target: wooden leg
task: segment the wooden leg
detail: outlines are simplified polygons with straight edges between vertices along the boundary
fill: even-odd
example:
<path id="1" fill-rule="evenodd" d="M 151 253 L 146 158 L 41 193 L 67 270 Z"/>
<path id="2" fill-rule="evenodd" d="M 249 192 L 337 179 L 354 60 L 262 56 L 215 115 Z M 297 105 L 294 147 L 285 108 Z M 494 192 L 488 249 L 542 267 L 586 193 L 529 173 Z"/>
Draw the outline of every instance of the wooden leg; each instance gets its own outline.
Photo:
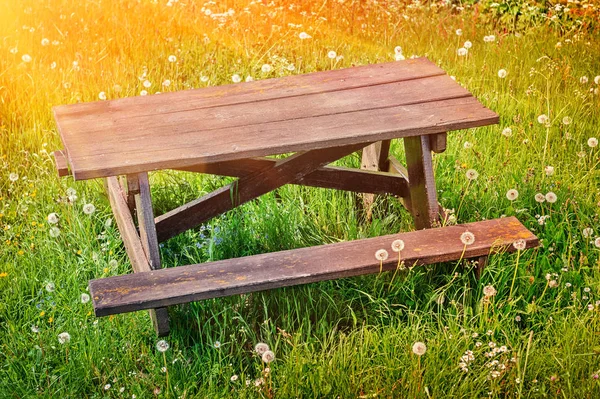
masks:
<path id="1" fill-rule="evenodd" d="M 361 169 L 372 171 L 387 171 L 389 163 L 388 160 L 391 140 L 387 140 L 383 141 L 377 142 L 363 148 L 362 155 Z M 371 221 L 373 203 L 375 198 L 374 194 L 366 193 L 363 196 L 363 208 L 366 212 L 366 217 L 367 221 Z"/>
<path id="2" fill-rule="evenodd" d="M 149 244 L 144 245 L 136 229 L 133 216 L 130 212 L 123 186 L 120 185 L 116 177 L 111 177 L 106 179 L 106 187 L 108 192 L 111 205 L 125 248 L 135 273 L 151 271 L 152 270 L 145 247 Z M 158 308 L 149 310 L 150 317 L 153 323 L 155 330 L 159 336 L 167 335 L 169 331 L 168 313 L 166 308 Z M 148 191 L 141 195 L 144 199 L 140 201 L 143 205 L 140 209 L 142 214 L 146 212 L 148 208 L 146 204 L 149 200 L 149 187 Z M 157 264 L 160 268 L 160 257 Z M 149 235 L 145 233 L 146 239 Z"/>
<path id="3" fill-rule="evenodd" d="M 416 229 L 418 230 L 432 227 L 438 220 L 438 206 L 436 188 L 433 174 L 432 159 L 429 137 L 427 136 L 404 137 L 404 142 L 409 182 L 412 212 Z"/>
<path id="4" fill-rule="evenodd" d="M 482 274 L 484 269 L 487 265 L 488 261 L 488 256 L 481 256 L 477 258 L 477 267 L 475 270 L 475 274 L 477 279 L 479 280 Z"/>

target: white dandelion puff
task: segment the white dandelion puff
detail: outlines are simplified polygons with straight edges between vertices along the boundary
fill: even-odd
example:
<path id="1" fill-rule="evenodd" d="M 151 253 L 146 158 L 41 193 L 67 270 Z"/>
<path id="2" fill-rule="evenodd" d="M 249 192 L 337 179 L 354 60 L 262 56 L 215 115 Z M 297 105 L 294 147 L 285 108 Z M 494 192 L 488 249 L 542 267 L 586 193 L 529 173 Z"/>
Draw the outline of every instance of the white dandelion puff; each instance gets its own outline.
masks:
<path id="1" fill-rule="evenodd" d="M 90 296 L 88 294 L 84 293 L 82 293 L 80 297 L 81 303 L 84 304 L 88 303 L 90 300 Z"/>
<path id="2" fill-rule="evenodd" d="M 412 351 L 415 355 L 420 356 L 424 355 L 426 353 L 427 347 L 424 342 L 415 342 L 412 347 Z"/>
<path id="3" fill-rule="evenodd" d="M 483 292 L 484 296 L 489 298 L 495 296 L 497 293 L 496 289 L 491 285 L 488 285 L 483 288 Z"/>
<path id="4" fill-rule="evenodd" d="M 94 213 L 96 208 L 95 207 L 93 204 L 89 203 L 83 206 L 83 210 L 84 214 L 89 215 L 93 214 Z"/>
<path id="5" fill-rule="evenodd" d="M 600 237 L 597 237 L 594 241 L 594 245 L 598 248 L 600 248 Z"/>
<path id="6" fill-rule="evenodd" d="M 48 214 L 47 219 L 48 223 L 53 224 L 57 224 L 59 220 L 58 217 L 57 213 L 53 213 L 55 212 Z"/>
<path id="7" fill-rule="evenodd" d="M 468 52 L 468 50 L 466 48 L 462 47 L 457 50 L 457 55 L 460 56 L 466 56 Z"/>
<path id="8" fill-rule="evenodd" d="M 394 252 L 399 252 L 403 250 L 405 246 L 405 245 L 404 241 L 400 239 L 397 239 L 392 242 L 391 247 Z"/>
<path id="9" fill-rule="evenodd" d="M 168 57 L 168 61 L 172 63 L 173 63 L 177 61 L 177 57 L 174 55 L 169 55 Z"/>
<path id="10" fill-rule="evenodd" d="M 241 82 L 241 78 L 239 74 L 235 74 L 231 76 L 233 77 L 231 78 L 233 83 L 237 83 Z"/>
<path id="11" fill-rule="evenodd" d="M 468 41 L 466 41 L 463 45 L 464 48 L 468 49 L 472 48 L 472 42 Z"/>
<path id="12" fill-rule="evenodd" d="M 13 172 L 9 174 L 9 179 L 12 183 L 13 182 L 17 181 L 19 177 L 17 173 L 15 173 Z"/>
<path id="13" fill-rule="evenodd" d="M 32 57 L 28 54 L 24 54 L 21 58 L 23 62 L 28 63 L 32 61 Z"/>
<path id="14" fill-rule="evenodd" d="M 507 191 L 506 196 L 508 200 L 513 201 L 517 199 L 519 195 L 518 191 L 515 189 L 511 189 Z"/>
<path id="15" fill-rule="evenodd" d="M 555 171 L 554 167 L 549 165 L 544 168 L 544 170 L 546 175 L 549 176 L 553 175 Z"/>
<path id="16" fill-rule="evenodd" d="M 161 340 L 157 342 L 156 347 L 158 351 L 162 353 L 166 352 L 169 348 L 169 344 L 165 340 Z"/>
<path id="17" fill-rule="evenodd" d="M 471 180 L 475 180 L 478 178 L 479 174 L 475 169 L 470 169 L 466 171 L 466 176 L 468 180 L 473 181 Z"/>
<path id="18" fill-rule="evenodd" d="M 298 34 L 299 39 L 303 40 L 310 39 L 313 37 L 311 36 L 305 32 L 300 32 L 299 35 Z"/>
<path id="19" fill-rule="evenodd" d="M 587 142 L 587 143 L 590 148 L 594 148 L 598 146 L 598 139 L 595 137 L 590 137 Z"/>
<path id="20" fill-rule="evenodd" d="M 546 114 L 542 114 L 537 117 L 537 119 L 538 123 L 543 124 L 547 124 L 549 122 L 549 118 Z"/>
<path id="21" fill-rule="evenodd" d="M 382 261 L 387 260 L 389 255 L 387 251 L 384 249 L 380 249 L 376 251 L 375 256 L 376 259 Z"/>
<path id="22" fill-rule="evenodd" d="M 470 245 L 474 243 L 475 241 L 475 237 L 473 233 L 468 231 L 464 231 L 460 236 L 460 239 L 463 244 L 466 245 Z"/>
<path id="23" fill-rule="evenodd" d="M 106 100 L 107 98 L 106 94 L 105 92 L 101 92 L 98 94 L 98 98 L 101 100 Z"/>
<path id="24" fill-rule="evenodd" d="M 512 244 L 515 249 L 520 250 L 524 250 L 526 247 L 526 241 L 522 239 L 519 239 Z"/>
<path id="25" fill-rule="evenodd" d="M 584 76 L 580 77 L 580 83 L 583 84 L 587 84 L 588 82 L 588 78 L 587 76 Z"/>
<path id="26" fill-rule="evenodd" d="M 60 344 L 70 343 L 71 337 L 69 333 L 67 332 L 63 332 L 58 335 L 58 340 Z"/>
<path id="27" fill-rule="evenodd" d="M 546 198 L 545 198 L 544 194 L 540 193 L 536 193 L 534 198 L 536 202 L 541 203 L 545 202 Z"/>
<path id="28" fill-rule="evenodd" d="M 461 36 L 463 33 L 462 29 L 456 29 L 455 33 L 457 36 Z"/>
<path id="29" fill-rule="evenodd" d="M 504 69 L 500 69 L 498 72 L 498 77 L 502 79 L 505 78 L 506 78 L 507 74 L 508 74 L 506 70 Z"/>
<path id="30" fill-rule="evenodd" d="M 264 73 L 268 73 L 272 71 L 272 66 L 269 64 L 263 64 L 261 68 L 261 71 Z"/>
<path id="31" fill-rule="evenodd" d="M 546 192 L 545 198 L 548 203 L 554 203 L 557 201 L 557 197 L 555 193 L 553 192 L 548 192 L 547 194 Z"/>
<path id="32" fill-rule="evenodd" d="M 335 59 L 337 55 L 338 54 L 334 51 L 332 50 L 328 52 L 327 56 L 331 59 Z"/>
<path id="33" fill-rule="evenodd" d="M 564 125 L 568 125 L 572 123 L 572 118 L 568 116 L 564 116 L 566 117 L 563 117 L 562 122 Z"/>
<path id="34" fill-rule="evenodd" d="M 51 227 L 49 231 L 49 235 L 53 238 L 55 238 L 59 236 L 60 234 L 60 229 L 57 227 Z"/>
<path id="35" fill-rule="evenodd" d="M 269 363 L 271 363 L 274 359 L 275 361 L 275 355 L 273 351 L 267 350 L 262 355 L 262 361 L 268 364 Z"/>
<path id="36" fill-rule="evenodd" d="M 593 229 L 589 227 L 585 228 L 584 228 L 582 232 L 584 238 L 590 238 L 593 234 Z"/>
<path id="37" fill-rule="evenodd" d="M 265 343 L 257 343 L 254 348 L 257 354 L 262 355 L 266 352 L 270 350 L 269 346 Z"/>

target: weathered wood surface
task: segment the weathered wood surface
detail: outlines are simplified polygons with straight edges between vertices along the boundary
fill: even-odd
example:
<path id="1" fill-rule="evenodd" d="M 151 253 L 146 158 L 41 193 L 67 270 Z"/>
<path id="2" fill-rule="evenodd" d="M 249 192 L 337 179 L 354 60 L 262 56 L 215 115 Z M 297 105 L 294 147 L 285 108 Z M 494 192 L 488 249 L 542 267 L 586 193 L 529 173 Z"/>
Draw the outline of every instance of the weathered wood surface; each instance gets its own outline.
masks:
<path id="1" fill-rule="evenodd" d="M 140 237 L 144 251 L 150 264 L 150 268 L 154 270 L 161 268 L 161 262 L 153 211 L 151 197 L 149 181 L 147 173 L 140 173 L 137 177 L 139 192 L 135 196 L 135 200 L 137 212 Z"/>
<path id="2" fill-rule="evenodd" d="M 202 197 L 179 207 L 156 218 L 156 230 L 159 242 L 161 242 L 202 223 L 211 218 L 234 208 L 286 184 L 297 181 L 317 169 L 362 148 L 362 144 L 351 146 L 328 148 L 296 153 L 284 159 L 277 160 L 275 164 L 240 178 L 236 181 Z"/>
<path id="3" fill-rule="evenodd" d="M 405 247 L 401 254 L 406 266 L 421 265 L 484 256 L 497 251 L 514 251 L 512 243 L 519 239 L 525 239 L 528 249 L 538 245 L 538 239 L 514 217 L 504 218 L 448 227 L 431 229 L 367 239 L 265 254 L 195 265 L 183 266 L 138 274 L 92 280 L 89 285 L 96 315 L 101 316 L 162 306 L 169 306 L 194 301 L 339 278 L 379 272 L 380 264 L 373 254 L 381 248 L 387 249 L 391 256 L 383 263 L 383 271 L 396 270 L 398 258 L 389 245 L 396 239 L 404 239 Z M 465 247 L 460 240 L 460 235 L 469 230 L 476 236 L 474 244 Z"/>
<path id="4" fill-rule="evenodd" d="M 119 183 L 117 177 L 110 177 L 105 180 L 105 184 L 108 194 L 110 203 L 127 253 L 133 269 L 136 274 L 144 272 L 148 272 L 152 270 L 138 233 L 133 219 L 128 207 L 123 187 Z M 155 330 L 160 337 L 169 334 L 169 325 L 167 309 L 158 307 L 157 309 L 150 309 L 149 313 L 154 326 Z"/>
<path id="5" fill-rule="evenodd" d="M 389 155 L 391 140 L 387 140 L 374 143 L 364 148 L 362 152 L 361 169 L 371 171 L 387 171 L 389 163 L 388 159 Z M 374 202 L 374 194 L 364 191 L 363 192 L 363 209 L 366 213 L 366 219 L 370 221 L 372 213 L 372 206 Z"/>
<path id="6" fill-rule="evenodd" d="M 441 153 L 445 151 L 447 146 L 447 133 L 439 133 L 437 134 L 433 134 L 429 136 L 429 142 L 431 151 L 435 152 L 436 153 Z"/>
<path id="7" fill-rule="evenodd" d="M 336 166 L 324 166 L 296 181 L 291 183 L 301 185 L 342 190 L 356 192 L 361 192 L 377 194 L 389 194 L 401 196 L 408 195 L 408 185 L 400 176 L 387 172 L 386 168 L 384 172 L 376 172 Z M 218 163 L 193 165 L 188 167 L 176 168 L 178 170 L 235 177 L 242 177 L 265 168 L 274 166 L 278 159 L 270 158 L 251 158 L 237 161 L 229 161 Z"/>
<path id="8" fill-rule="evenodd" d="M 53 157 L 54 157 L 56 170 L 59 177 L 62 177 L 70 175 L 67 158 L 63 151 L 61 150 L 57 150 L 52 153 Z"/>
<path id="9" fill-rule="evenodd" d="M 440 69 L 425 58 L 276 79 L 142 97 L 56 107 L 54 113 L 75 179 L 84 179 L 242 159 L 291 152 L 372 142 L 394 138 L 436 133 L 497 123 L 499 116 L 485 108 L 467 91 L 451 79 Z"/>
<path id="10" fill-rule="evenodd" d="M 435 182 L 433 173 L 432 158 L 429 137 L 425 136 L 404 138 L 404 142 L 411 202 L 411 211 L 415 224 L 417 230 L 429 228 L 438 220 L 439 212 Z"/>

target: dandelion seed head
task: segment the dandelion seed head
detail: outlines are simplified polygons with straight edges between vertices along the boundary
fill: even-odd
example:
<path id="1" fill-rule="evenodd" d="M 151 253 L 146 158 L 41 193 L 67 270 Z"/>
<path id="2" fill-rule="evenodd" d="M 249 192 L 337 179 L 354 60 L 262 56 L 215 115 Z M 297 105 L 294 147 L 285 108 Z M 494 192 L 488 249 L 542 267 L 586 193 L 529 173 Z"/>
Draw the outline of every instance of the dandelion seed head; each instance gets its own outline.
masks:
<path id="1" fill-rule="evenodd" d="M 166 81 L 165 79 L 162 83 L 162 86 L 165 87 L 169 87 L 171 84 L 171 82 L 168 78 Z"/>
<path id="2" fill-rule="evenodd" d="M 239 375 L 233 375 L 230 377 L 230 381 L 233 382 L 237 381 L 239 377 L 237 376 Z"/>
<path id="3" fill-rule="evenodd" d="M 463 33 L 462 29 L 456 29 L 455 33 L 457 36 L 461 36 Z"/>
<path id="4" fill-rule="evenodd" d="M 9 174 L 9 179 L 12 183 L 13 182 L 17 181 L 19 177 L 17 173 L 15 173 L 13 172 Z"/>
<path id="5" fill-rule="evenodd" d="M 272 66 L 269 64 L 263 64 L 261 68 L 261 71 L 264 73 L 268 73 L 272 71 Z"/>
<path id="6" fill-rule="evenodd" d="M 98 98 L 101 100 L 106 100 L 107 98 L 107 96 L 105 92 L 101 92 L 98 94 Z"/>
<path id="7" fill-rule="evenodd" d="M 540 193 L 536 193 L 534 198 L 536 202 L 541 203 L 545 202 L 546 198 L 545 198 L 544 194 Z"/>
<path id="8" fill-rule="evenodd" d="M 47 218 L 48 223 L 53 224 L 57 224 L 59 220 L 58 218 L 58 214 L 53 212 L 48 215 Z"/>
<path id="9" fill-rule="evenodd" d="M 24 54 L 21 58 L 23 62 L 28 63 L 32 61 L 32 57 L 28 54 Z"/>
<path id="10" fill-rule="evenodd" d="M 475 237 L 473 233 L 468 231 L 466 231 L 461 234 L 460 239 L 464 246 L 465 245 L 470 245 L 474 243 L 475 241 Z"/>
<path id="11" fill-rule="evenodd" d="M 94 213 L 96 208 L 95 207 L 93 204 L 89 203 L 83 206 L 83 210 L 84 214 L 89 215 L 93 214 Z"/>
<path id="12" fill-rule="evenodd" d="M 484 296 L 489 298 L 495 296 L 497 293 L 496 289 L 491 285 L 488 285 L 483 288 L 483 292 Z"/>
<path id="13" fill-rule="evenodd" d="M 548 176 L 552 176 L 554 174 L 555 170 L 553 166 L 551 166 L 547 165 L 549 166 L 545 166 L 544 170 L 546 175 Z"/>
<path id="14" fill-rule="evenodd" d="M 256 353 L 260 355 L 262 355 L 266 352 L 270 350 L 269 346 L 265 343 L 257 343 L 254 348 Z"/>
<path id="15" fill-rule="evenodd" d="M 568 125 L 572 123 L 572 118 L 568 116 L 564 116 L 566 117 L 563 117 L 562 122 L 564 125 Z"/>
<path id="16" fill-rule="evenodd" d="M 587 84 L 588 82 L 588 77 L 584 75 L 580 77 L 580 83 L 583 84 Z"/>
<path id="17" fill-rule="evenodd" d="M 84 293 L 82 293 L 80 297 L 81 303 L 84 304 L 88 303 L 90 300 L 90 296 L 88 294 Z"/>
<path id="18" fill-rule="evenodd" d="M 173 63 L 177 61 L 177 57 L 174 55 L 169 55 L 168 57 L 168 61 L 172 63 Z"/>
<path id="19" fill-rule="evenodd" d="M 267 350 L 262 355 L 262 361 L 268 364 L 269 363 L 271 363 L 274 359 L 275 361 L 275 355 L 273 351 Z"/>
<path id="20" fill-rule="evenodd" d="M 61 344 L 69 343 L 71 339 L 71 337 L 69 333 L 67 332 L 63 332 L 58 335 L 58 342 Z"/>
<path id="21" fill-rule="evenodd" d="M 538 123 L 546 125 L 549 121 L 549 117 L 545 114 L 542 114 L 537 117 L 537 119 Z"/>
<path id="22" fill-rule="evenodd" d="M 168 342 L 164 340 L 161 340 L 157 342 L 156 347 L 158 351 L 162 353 L 166 352 L 169 348 L 169 346 Z"/>
<path id="23" fill-rule="evenodd" d="M 386 261 L 384 260 L 388 259 L 389 254 L 388 253 L 385 249 L 380 249 L 376 251 L 375 256 L 376 259 L 382 261 Z"/>
<path id="24" fill-rule="evenodd" d="M 393 251 L 395 252 L 399 252 L 403 250 L 405 246 L 405 245 L 404 241 L 400 239 L 397 239 L 393 241 L 391 245 Z"/>
<path id="25" fill-rule="evenodd" d="M 584 238 L 590 238 L 591 237 L 593 233 L 593 229 L 589 227 L 585 228 L 584 228 L 582 232 Z"/>
<path id="26" fill-rule="evenodd" d="M 424 342 L 415 342 L 412 347 L 412 351 L 415 355 L 420 356 L 424 355 L 426 353 L 427 347 Z"/>
<path id="27" fill-rule="evenodd" d="M 337 55 L 338 54 L 334 51 L 332 50 L 328 52 L 327 56 L 331 59 L 335 59 Z"/>
<path id="28" fill-rule="evenodd" d="M 235 74 L 231 76 L 233 77 L 231 78 L 233 83 L 237 83 L 241 82 L 241 78 L 239 74 Z"/>
<path id="29" fill-rule="evenodd" d="M 54 226 L 55 227 L 51 227 L 49 231 L 49 235 L 53 238 L 55 238 L 59 236 L 60 234 L 60 230 L 59 228 Z"/>
<path id="30" fill-rule="evenodd" d="M 508 72 L 504 69 L 500 69 L 498 72 L 498 77 L 502 79 L 507 77 Z"/>
<path id="31" fill-rule="evenodd" d="M 590 137 L 587 142 L 587 143 L 590 148 L 594 148 L 598 146 L 598 139 L 595 137 Z"/>
<path id="32" fill-rule="evenodd" d="M 478 178 L 479 174 L 475 169 L 468 169 L 466 172 L 466 176 L 468 180 L 475 180 Z"/>
<path id="33" fill-rule="evenodd" d="M 300 32 L 299 35 L 298 34 L 299 39 L 303 40 L 310 39 L 313 37 L 311 36 L 305 32 Z"/>
<path id="34" fill-rule="evenodd" d="M 508 200 L 513 201 L 517 199 L 519 195 L 518 191 L 515 189 L 511 189 L 507 191 L 506 196 Z"/>
<path id="35" fill-rule="evenodd" d="M 515 249 L 520 250 L 524 250 L 526 247 L 526 241 L 522 239 L 519 239 L 512 244 Z"/>
<path id="36" fill-rule="evenodd" d="M 548 192 L 547 194 L 546 192 L 545 198 L 548 203 L 554 203 L 557 201 L 557 197 L 555 193 L 553 192 Z"/>
<path id="37" fill-rule="evenodd" d="M 401 47 L 402 46 L 396 46 L 394 49 L 394 53 L 397 54 L 402 54 L 403 52 L 403 51 Z"/>
<path id="38" fill-rule="evenodd" d="M 509 127 L 507 127 L 502 130 L 502 135 L 506 137 L 511 137 L 512 135 L 512 129 Z"/>
<path id="39" fill-rule="evenodd" d="M 468 49 L 472 48 L 472 42 L 468 41 L 466 41 L 463 45 L 464 48 Z"/>
<path id="40" fill-rule="evenodd" d="M 600 237 L 597 237 L 594 241 L 594 245 L 598 248 L 600 248 Z"/>
<path id="41" fill-rule="evenodd" d="M 457 55 L 460 56 L 466 56 L 468 52 L 468 50 L 466 48 L 462 47 L 457 50 Z"/>

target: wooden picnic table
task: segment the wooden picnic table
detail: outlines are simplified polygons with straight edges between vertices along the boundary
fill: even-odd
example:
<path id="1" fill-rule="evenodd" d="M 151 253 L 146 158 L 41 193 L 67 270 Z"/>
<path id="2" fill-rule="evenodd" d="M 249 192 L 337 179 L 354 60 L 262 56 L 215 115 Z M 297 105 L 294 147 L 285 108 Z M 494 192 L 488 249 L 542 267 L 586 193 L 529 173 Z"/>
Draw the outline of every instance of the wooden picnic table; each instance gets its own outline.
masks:
<path id="1" fill-rule="evenodd" d="M 296 184 L 375 194 L 392 194 L 401 198 L 413 216 L 417 229 L 428 229 L 438 222 L 440 213 L 432 167 L 432 153 L 445 151 L 446 132 L 498 123 L 498 115 L 486 108 L 441 69 L 424 58 L 250 82 L 168 93 L 54 107 L 54 115 L 65 149 L 55 153 L 59 175 L 72 175 L 75 180 L 105 178 L 110 201 L 129 257 L 136 274 L 135 280 L 124 276 L 91 281 L 90 288 L 97 315 L 155 308 L 151 313 L 159 335 L 169 331 L 165 306 L 195 300 L 379 271 L 381 265 L 372 255 L 372 248 L 364 240 L 354 241 L 351 248 L 368 251 L 369 256 L 359 261 L 344 257 L 325 273 L 308 267 L 319 263 L 314 255 L 349 253 L 347 248 L 323 245 L 315 252 L 297 250 L 217 262 L 213 265 L 226 274 L 220 278 L 210 277 L 211 263 L 160 270 L 159 243 L 244 203 L 287 184 Z M 161 215 L 154 216 L 147 172 L 171 169 L 238 177 L 233 183 Z M 518 238 L 526 239 L 528 247 L 537 245 L 537 239 L 514 218 L 459 228 L 481 231 L 477 249 L 470 247 L 465 256 L 486 256 L 493 247 L 507 249 Z M 420 239 L 438 239 L 437 247 L 416 255 L 414 261 L 420 264 L 456 259 L 466 254 L 460 241 L 447 244 L 443 238 L 450 231 L 442 229 L 431 230 L 404 234 L 421 234 Z M 363 148 L 363 169 L 328 166 L 333 162 Z M 391 139 L 404 139 L 406 167 L 388 153 Z M 268 156 L 293 153 L 281 159 Z M 388 270 L 395 262 L 384 262 Z"/>

